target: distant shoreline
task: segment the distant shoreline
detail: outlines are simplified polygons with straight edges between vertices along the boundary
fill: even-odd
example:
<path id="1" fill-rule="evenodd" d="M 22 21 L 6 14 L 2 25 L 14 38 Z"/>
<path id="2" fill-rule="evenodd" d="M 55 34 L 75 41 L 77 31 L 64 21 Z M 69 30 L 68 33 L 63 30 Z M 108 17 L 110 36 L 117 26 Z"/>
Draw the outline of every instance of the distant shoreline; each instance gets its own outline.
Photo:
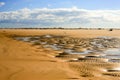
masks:
<path id="1" fill-rule="evenodd" d="M 120 30 L 120 28 L 0 28 L 1 29 L 41 29 L 39 30 L 46 29 L 55 29 L 68 30 L 111 30 L 109 29 L 114 30 Z"/>

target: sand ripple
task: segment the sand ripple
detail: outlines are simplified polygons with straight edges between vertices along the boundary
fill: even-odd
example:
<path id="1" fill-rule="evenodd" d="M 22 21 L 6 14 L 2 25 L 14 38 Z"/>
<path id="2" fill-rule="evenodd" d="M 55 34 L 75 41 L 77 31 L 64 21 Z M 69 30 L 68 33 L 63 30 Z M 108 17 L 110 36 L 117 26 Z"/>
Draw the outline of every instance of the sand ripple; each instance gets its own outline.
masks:
<path id="1" fill-rule="evenodd" d="M 63 62 L 67 62 L 69 64 L 69 68 L 77 73 L 79 76 L 84 77 L 98 77 L 102 76 L 104 77 L 108 76 L 113 77 L 120 77 L 120 70 L 118 66 L 119 66 L 120 57 L 117 56 L 120 56 L 119 54 L 115 55 L 113 50 L 113 54 L 109 53 L 107 50 L 115 48 L 115 49 L 119 49 L 120 47 L 120 40 L 119 38 L 111 37 L 105 37 L 89 38 L 75 38 L 63 36 L 47 35 L 41 35 L 43 36 L 23 37 L 15 37 L 16 40 L 25 41 L 25 42 L 29 42 L 33 45 L 39 46 L 43 46 L 43 48 L 49 51 L 53 50 L 51 51 L 55 53 L 54 55 L 52 52 L 52 54 L 55 58 L 63 60 Z M 80 79 L 78 78 L 70 78 L 73 79 Z M 110 56 L 111 54 L 111 58 Z M 114 59 L 113 57 L 114 55 Z M 114 63 L 115 62 L 117 63 Z"/>

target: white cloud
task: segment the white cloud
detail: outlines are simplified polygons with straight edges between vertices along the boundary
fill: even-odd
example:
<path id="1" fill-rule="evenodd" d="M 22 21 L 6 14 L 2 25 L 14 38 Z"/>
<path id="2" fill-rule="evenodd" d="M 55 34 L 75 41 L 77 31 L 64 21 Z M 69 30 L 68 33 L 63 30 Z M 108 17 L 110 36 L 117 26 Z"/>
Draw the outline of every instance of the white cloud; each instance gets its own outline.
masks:
<path id="1" fill-rule="evenodd" d="M 74 8 L 66 8 L 50 9 L 46 8 L 38 9 L 40 8 L 36 9 L 31 9 L 33 10 L 26 8 L 20 10 L 7 12 L 0 12 L 0 19 L 1 23 L 7 24 L 10 23 L 14 23 L 13 26 L 15 23 L 19 23 L 25 25 L 23 24 L 28 24 L 28 23 L 33 26 L 41 26 L 46 27 L 51 26 L 55 27 L 56 26 L 60 26 L 65 27 L 63 26 L 78 27 L 114 27 L 112 26 L 117 27 L 119 27 L 120 25 L 120 10 L 93 10 L 79 9 L 76 7 L 72 7 Z"/>
<path id="2" fill-rule="evenodd" d="M 50 7 L 53 5 L 49 4 L 46 6 Z"/>
<path id="3" fill-rule="evenodd" d="M 0 2 L 0 7 L 1 7 L 5 5 L 5 2 Z"/>
<path id="4" fill-rule="evenodd" d="M 78 9 L 75 5 L 74 7 L 73 5 L 72 10 L 78 10 Z"/>

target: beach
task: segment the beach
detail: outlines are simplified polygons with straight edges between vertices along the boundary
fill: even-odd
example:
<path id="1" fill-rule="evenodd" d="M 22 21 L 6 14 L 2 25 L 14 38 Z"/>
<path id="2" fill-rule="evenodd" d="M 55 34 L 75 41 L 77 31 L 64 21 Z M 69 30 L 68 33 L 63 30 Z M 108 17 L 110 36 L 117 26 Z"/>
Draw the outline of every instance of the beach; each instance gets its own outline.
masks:
<path id="1" fill-rule="evenodd" d="M 80 30 L 82 29 L 74 30 L 54 29 L 48 29 L 44 30 L 38 29 L 1 29 L 0 32 L 0 80 L 120 80 L 120 66 L 119 62 L 120 58 L 119 57 L 119 53 L 113 51 L 113 55 L 112 53 L 108 55 L 109 51 L 105 51 L 107 52 L 103 54 L 104 50 L 108 50 L 112 48 L 119 48 L 119 44 L 120 32 L 119 30 L 115 30 L 111 31 L 107 30 Z M 29 41 L 24 41 L 25 37 L 29 37 Z M 39 39 L 40 43 L 37 43 Z M 93 42 L 96 41 L 96 43 Z"/>

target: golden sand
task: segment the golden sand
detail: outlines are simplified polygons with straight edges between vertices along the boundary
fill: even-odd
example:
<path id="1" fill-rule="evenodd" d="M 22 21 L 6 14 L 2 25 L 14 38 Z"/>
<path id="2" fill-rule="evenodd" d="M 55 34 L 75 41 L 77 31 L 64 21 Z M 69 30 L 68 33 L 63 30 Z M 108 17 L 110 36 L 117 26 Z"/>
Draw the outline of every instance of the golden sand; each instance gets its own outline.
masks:
<path id="1" fill-rule="evenodd" d="M 54 57 L 64 52 L 62 50 L 60 51 L 54 50 L 50 48 L 45 48 L 41 45 L 35 45 L 37 46 L 32 45 L 29 43 L 21 41 L 18 41 L 12 38 L 12 36 L 34 36 L 39 35 L 37 36 L 50 34 L 52 35 L 56 35 L 73 37 L 78 38 L 91 38 L 101 36 L 109 36 L 120 37 L 120 31 L 118 30 L 109 31 L 105 30 L 9 30 L 11 29 L 7 30 L 3 29 L 5 30 L 0 30 L 0 80 L 120 80 L 120 70 L 119 72 L 120 65 L 119 63 L 109 62 L 108 61 L 106 58 L 96 58 L 94 57 L 99 57 L 99 55 L 95 53 L 92 53 L 91 54 L 87 55 L 67 55 L 63 57 Z M 65 46 L 67 48 L 74 47 L 73 43 Z M 87 49 L 85 48 L 84 48 L 80 51 L 84 51 Z M 53 41 L 52 39 L 51 43 L 53 42 L 55 43 L 54 39 Z M 90 58 L 86 58 L 85 58 L 85 56 L 88 57 Z M 93 57 L 90 57 L 91 55 L 92 54 L 92 56 Z M 66 34 L 63 33 L 66 32 Z M 67 38 L 65 38 L 66 39 L 67 41 Z M 64 42 L 67 43 L 66 41 Z"/>

